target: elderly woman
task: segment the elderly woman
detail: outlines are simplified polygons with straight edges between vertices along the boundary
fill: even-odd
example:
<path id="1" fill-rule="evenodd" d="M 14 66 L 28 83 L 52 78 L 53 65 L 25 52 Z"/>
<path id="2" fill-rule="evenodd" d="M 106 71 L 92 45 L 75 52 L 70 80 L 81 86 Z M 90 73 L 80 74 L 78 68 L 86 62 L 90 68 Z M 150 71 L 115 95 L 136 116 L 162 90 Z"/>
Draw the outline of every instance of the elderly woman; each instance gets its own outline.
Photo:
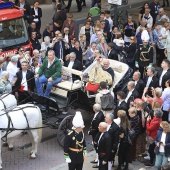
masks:
<path id="1" fill-rule="evenodd" d="M 0 94 L 11 93 L 12 89 L 12 86 L 8 79 L 9 77 L 9 73 L 7 71 L 3 71 L 1 74 L 0 83 Z"/>
<path id="2" fill-rule="evenodd" d="M 163 113 L 162 120 L 164 121 L 168 121 L 168 115 L 170 108 L 170 79 L 168 80 L 167 80 L 165 85 L 166 87 L 163 92 L 162 95 L 163 102 L 162 107 Z"/>
<path id="3" fill-rule="evenodd" d="M 160 123 L 160 127 L 157 133 L 155 142 L 157 149 L 155 150 L 157 150 L 156 155 L 156 159 L 155 166 L 159 169 L 157 170 L 161 170 L 161 167 L 167 163 L 168 163 L 168 158 L 170 155 L 170 126 L 167 121 L 163 121 Z"/>
<path id="4" fill-rule="evenodd" d="M 162 120 L 162 114 L 163 114 L 160 108 L 158 108 L 154 110 L 154 116 L 152 120 L 150 115 L 149 115 L 146 122 L 146 132 L 148 136 L 147 135 L 147 140 L 150 145 L 149 146 L 149 150 L 148 150 L 150 157 L 150 162 L 147 164 L 144 165 L 149 166 L 154 166 L 154 164 L 155 152 L 154 154 L 155 145 L 154 141 L 156 137 L 157 132 L 159 128 L 160 124 Z"/>

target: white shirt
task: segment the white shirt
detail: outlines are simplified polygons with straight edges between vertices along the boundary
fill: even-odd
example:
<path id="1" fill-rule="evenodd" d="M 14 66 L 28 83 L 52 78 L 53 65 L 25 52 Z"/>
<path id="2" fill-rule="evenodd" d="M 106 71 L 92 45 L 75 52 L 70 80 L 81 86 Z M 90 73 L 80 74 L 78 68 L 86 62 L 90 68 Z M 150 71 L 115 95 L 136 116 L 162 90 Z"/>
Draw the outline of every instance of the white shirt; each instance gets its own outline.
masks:
<path id="1" fill-rule="evenodd" d="M 93 121 L 96 117 L 98 113 L 95 113 L 93 119 L 92 119 Z"/>
<path id="2" fill-rule="evenodd" d="M 51 64 L 50 63 L 48 59 L 48 64 L 47 68 L 49 68 L 53 63 L 55 59 L 55 56 Z"/>
<path id="3" fill-rule="evenodd" d="M 135 86 L 136 86 L 138 81 L 135 81 Z"/>
<path id="4" fill-rule="evenodd" d="M 146 87 L 150 87 L 149 86 L 152 80 L 152 77 L 148 77 L 147 84 L 146 82 Z"/>
<path id="5" fill-rule="evenodd" d="M 110 129 L 111 125 L 111 124 L 107 126 L 107 131 Z"/>
<path id="6" fill-rule="evenodd" d="M 68 35 L 65 35 L 64 38 L 65 39 L 67 43 L 69 43 L 69 39 Z"/>
<path id="7" fill-rule="evenodd" d="M 167 71 L 168 70 L 163 70 L 161 76 L 159 80 L 159 85 L 161 88 L 162 84 L 162 79 L 165 74 Z"/>
<path id="8" fill-rule="evenodd" d="M 24 3 L 20 3 L 21 10 L 20 10 L 24 15 L 24 11 L 21 9 L 24 8 L 25 2 Z"/>
<path id="9" fill-rule="evenodd" d="M 105 16 L 105 19 L 109 21 L 110 29 L 110 33 L 112 31 L 113 23 L 113 19 L 112 21 L 111 17 L 107 18 Z"/>
<path id="10" fill-rule="evenodd" d="M 131 92 L 130 90 L 125 100 L 126 104 L 128 100 L 132 94 L 133 90 Z"/>
<path id="11" fill-rule="evenodd" d="M 35 15 L 36 16 L 38 16 L 38 9 L 35 9 L 34 7 Z M 40 20 L 38 18 L 33 18 L 35 19 L 32 21 L 37 22 Z"/>
<path id="12" fill-rule="evenodd" d="M 26 91 L 28 90 L 28 86 L 26 77 L 27 71 L 25 72 L 22 71 L 22 77 L 21 86 L 24 86 L 23 90 L 27 90 Z"/>
<path id="13" fill-rule="evenodd" d="M 7 70 L 9 74 L 9 81 L 12 82 L 13 82 L 17 72 L 18 72 L 17 63 L 15 66 L 12 62 L 9 62 L 8 66 L 7 64 Z"/>
<path id="14" fill-rule="evenodd" d="M 98 145 L 100 141 L 100 140 L 104 133 L 101 133 L 101 134 L 98 140 Z"/>
<path id="15" fill-rule="evenodd" d="M 68 65 L 68 68 L 72 69 L 73 65 L 74 65 L 74 61 L 70 61 Z"/>
<path id="16" fill-rule="evenodd" d="M 162 132 L 161 141 L 159 142 L 163 142 L 161 143 L 165 144 L 166 134 L 167 133 Z M 165 152 L 165 150 L 164 146 L 160 145 L 159 152 Z"/>

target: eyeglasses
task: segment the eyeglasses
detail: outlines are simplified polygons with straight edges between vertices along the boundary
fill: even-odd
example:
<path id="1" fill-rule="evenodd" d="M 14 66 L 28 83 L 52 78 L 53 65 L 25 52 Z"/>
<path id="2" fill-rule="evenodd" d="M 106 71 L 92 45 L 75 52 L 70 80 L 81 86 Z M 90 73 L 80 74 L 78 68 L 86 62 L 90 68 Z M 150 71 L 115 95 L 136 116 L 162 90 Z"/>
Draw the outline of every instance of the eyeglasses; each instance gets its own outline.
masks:
<path id="1" fill-rule="evenodd" d="M 70 30 L 66 30 L 64 31 L 68 31 Z"/>
<path id="2" fill-rule="evenodd" d="M 59 34 L 54 34 L 57 35 Z"/>
<path id="3" fill-rule="evenodd" d="M 130 38 L 130 40 L 135 40 L 131 38 Z"/>

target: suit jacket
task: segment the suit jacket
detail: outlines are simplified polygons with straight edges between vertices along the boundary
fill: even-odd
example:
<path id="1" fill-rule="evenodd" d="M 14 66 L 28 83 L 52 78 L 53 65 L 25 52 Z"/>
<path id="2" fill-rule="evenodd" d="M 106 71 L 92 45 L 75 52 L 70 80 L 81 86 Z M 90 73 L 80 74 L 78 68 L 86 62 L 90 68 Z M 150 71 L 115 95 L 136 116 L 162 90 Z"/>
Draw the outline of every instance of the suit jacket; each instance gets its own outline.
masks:
<path id="1" fill-rule="evenodd" d="M 92 135 L 93 140 L 93 142 L 96 136 L 99 131 L 98 129 L 99 123 L 104 121 L 104 115 L 102 111 L 100 111 L 96 116 L 94 119 L 92 119 L 91 125 L 89 131 L 89 135 Z"/>
<path id="2" fill-rule="evenodd" d="M 101 54 L 105 56 L 106 58 L 107 56 L 108 51 L 107 48 L 107 43 L 104 43 L 104 49 L 103 46 L 101 43 L 99 43 L 96 48 L 101 52 Z"/>
<path id="3" fill-rule="evenodd" d="M 135 89 L 134 89 L 131 96 L 129 97 L 127 102 L 128 108 L 129 106 L 131 101 L 133 101 L 137 98 L 140 98 L 140 96 L 139 92 Z M 128 96 L 128 93 L 127 94 Z"/>
<path id="4" fill-rule="evenodd" d="M 169 68 L 162 78 L 162 85 L 161 86 L 163 90 L 165 87 L 165 83 L 169 78 L 170 80 L 170 70 Z M 160 79 L 163 69 L 159 70 L 157 74 L 157 78 Z"/>
<path id="5" fill-rule="evenodd" d="M 35 15 L 35 10 L 33 9 L 35 8 L 31 8 L 31 9 L 30 13 L 33 18 L 32 17 L 32 21 L 37 18 L 38 18 L 39 22 L 38 20 L 38 25 L 42 26 L 41 25 L 41 21 L 42 13 L 42 9 L 38 7 L 38 15 Z M 33 15 L 34 15 L 36 16 L 34 18 Z"/>
<path id="6" fill-rule="evenodd" d="M 139 93 L 141 99 L 143 92 L 143 91 L 145 87 L 145 83 L 144 82 L 142 79 L 139 79 L 135 87 L 135 88 Z"/>
<path id="7" fill-rule="evenodd" d="M 159 87 L 159 79 L 155 76 L 153 76 L 151 81 L 149 85 L 148 91 L 148 95 L 151 96 L 152 96 L 151 86 L 152 87 L 154 88 Z M 146 87 L 149 76 L 145 76 L 144 79 L 145 87 Z"/>
<path id="8" fill-rule="evenodd" d="M 129 107 L 127 103 L 124 101 L 122 101 L 119 106 L 117 105 L 114 111 L 114 119 L 117 118 L 117 113 L 119 110 L 123 110 L 126 111 L 127 115 L 128 113 L 128 107 Z"/>
<path id="9" fill-rule="evenodd" d="M 34 73 L 29 70 L 27 70 L 26 77 L 28 88 L 29 89 L 32 91 L 34 91 L 35 85 Z M 15 82 L 15 86 L 17 87 L 17 90 L 20 88 L 23 76 L 22 78 L 22 71 L 20 71 L 16 73 L 17 79 L 16 84 Z"/>
<path id="10" fill-rule="evenodd" d="M 80 61 L 76 59 L 74 62 L 73 67 L 72 65 L 72 69 L 78 70 L 81 71 L 83 70 L 83 66 L 81 62 Z M 73 81 L 77 79 L 80 79 L 80 77 L 76 75 L 72 74 Z M 70 60 L 69 60 L 65 62 L 64 65 L 64 66 L 68 67 L 68 66 L 70 62 Z"/>
<path id="11" fill-rule="evenodd" d="M 99 156 L 99 160 L 105 160 L 103 161 L 108 162 L 110 157 L 111 151 L 111 138 L 109 132 L 105 131 L 107 132 L 104 132 L 101 138 L 100 138 L 101 132 L 99 132 L 96 136 L 95 141 L 95 145 L 94 145 L 97 150 L 97 152 Z M 100 139 L 100 140 L 98 143 L 99 137 Z"/>
<path id="12" fill-rule="evenodd" d="M 119 126 L 114 122 L 113 121 L 108 131 L 111 137 L 111 147 L 113 151 L 117 151 L 117 147 L 119 142 L 119 133 L 120 135 Z"/>
<path id="13" fill-rule="evenodd" d="M 108 56 L 109 59 L 117 60 L 118 62 L 118 55 L 117 55 L 115 50 L 113 49 L 112 48 Z"/>
<path id="14" fill-rule="evenodd" d="M 25 0 L 24 10 L 25 8 L 24 15 L 24 19 L 28 21 L 30 23 L 31 22 L 30 17 L 31 8 L 29 3 L 26 1 Z M 20 6 L 20 3 L 18 3 L 18 6 Z"/>

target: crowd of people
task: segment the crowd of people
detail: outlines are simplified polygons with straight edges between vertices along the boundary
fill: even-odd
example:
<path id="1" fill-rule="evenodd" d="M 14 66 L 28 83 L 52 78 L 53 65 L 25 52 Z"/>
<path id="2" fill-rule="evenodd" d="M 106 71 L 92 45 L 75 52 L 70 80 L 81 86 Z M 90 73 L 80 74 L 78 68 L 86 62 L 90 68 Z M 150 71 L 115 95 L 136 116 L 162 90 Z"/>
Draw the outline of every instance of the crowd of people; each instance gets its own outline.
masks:
<path id="1" fill-rule="evenodd" d="M 114 70 L 111 68 L 109 60 L 115 60 L 126 63 L 133 70 L 133 75 L 132 80 L 128 82 L 126 90 L 113 93 L 108 89 L 112 85 L 107 82 L 103 81 L 99 83 L 100 91 L 95 91 L 96 94 L 95 103 L 93 107 L 94 114 L 88 134 L 92 136 L 93 145 L 96 151 L 96 159 L 91 162 L 96 163 L 93 167 L 102 170 L 110 170 L 114 164 L 116 153 L 118 156 L 118 165 L 117 170 L 128 170 L 129 164 L 137 159 L 140 160 L 148 149 L 149 162 L 144 165 L 149 166 L 156 166 L 158 170 L 166 168 L 170 154 L 170 115 L 170 20 L 163 7 L 167 4 L 169 7 L 169 1 L 164 2 L 162 7 L 157 0 L 153 0 L 152 4 L 145 3 L 139 13 L 138 21 L 134 21 L 131 15 L 127 16 L 127 20 L 122 31 L 117 25 L 113 25 L 113 21 L 109 10 L 100 13 L 100 20 L 93 21 L 92 16 L 88 15 L 84 25 L 80 29 L 77 40 L 75 31 L 76 25 L 72 13 L 68 13 L 71 4 L 71 0 L 68 2 L 67 11 L 63 8 L 63 0 L 55 1 L 55 13 L 52 19 L 54 21 L 48 24 L 42 34 L 41 31 L 41 19 L 43 12 L 39 6 L 39 2 L 35 1 L 32 8 L 26 0 L 13 1 L 21 8 L 25 8 L 23 12 L 24 18 L 28 25 L 28 33 L 33 49 L 33 55 L 32 57 L 30 51 L 20 48 L 17 54 L 7 56 L 5 62 L 0 56 L 0 90 L 1 94 L 8 93 L 13 93 L 17 98 L 19 103 L 28 102 L 30 100 L 25 93 L 25 91 L 32 91 L 37 93 L 42 96 L 49 97 L 53 85 L 62 81 L 62 65 L 69 68 L 81 71 L 86 68 L 99 59 L 103 58 L 103 71 L 111 76 L 112 84 L 114 81 Z M 69 170 L 82 170 L 83 164 L 83 154 L 86 154 L 84 134 L 82 131 L 84 127 L 82 121 L 77 125 L 74 120 L 74 129 L 67 135 L 65 145 L 65 156 L 66 160 L 69 164 Z M 85 6 L 85 1 L 82 2 L 77 0 L 78 7 L 78 11 L 81 11 L 81 3 Z M 101 1 L 92 0 L 93 7 L 97 3 L 100 8 Z M 71 81 L 78 79 L 77 75 L 72 74 Z M 45 92 L 43 91 L 44 83 L 46 86 Z"/>

